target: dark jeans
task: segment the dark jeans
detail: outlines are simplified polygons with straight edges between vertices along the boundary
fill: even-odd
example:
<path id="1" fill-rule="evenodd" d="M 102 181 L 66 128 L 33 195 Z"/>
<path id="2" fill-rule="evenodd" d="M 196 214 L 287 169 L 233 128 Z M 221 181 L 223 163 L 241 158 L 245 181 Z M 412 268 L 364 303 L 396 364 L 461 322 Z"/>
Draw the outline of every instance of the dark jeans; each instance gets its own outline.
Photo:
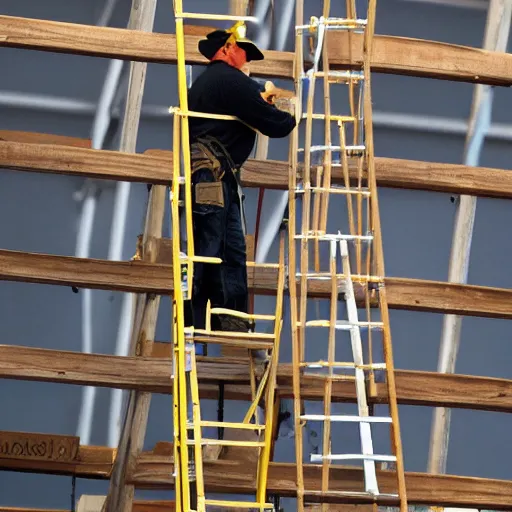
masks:
<path id="1" fill-rule="evenodd" d="M 224 207 L 217 204 L 198 204 L 195 187 L 198 183 L 215 182 L 214 176 L 209 169 L 200 169 L 192 174 L 193 230 L 196 255 L 222 258 L 222 264 L 194 263 L 194 272 L 192 302 L 195 328 L 204 329 L 206 305 L 209 299 L 212 307 L 222 307 L 244 312 L 248 312 L 248 294 L 246 256 L 246 245 L 241 220 L 241 207 L 234 178 L 226 173 L 222 182 L 222 188 L 224 199 Z M 212 318 L 212 329 L 217 330 L 219 326 L 215 314 Z"/>

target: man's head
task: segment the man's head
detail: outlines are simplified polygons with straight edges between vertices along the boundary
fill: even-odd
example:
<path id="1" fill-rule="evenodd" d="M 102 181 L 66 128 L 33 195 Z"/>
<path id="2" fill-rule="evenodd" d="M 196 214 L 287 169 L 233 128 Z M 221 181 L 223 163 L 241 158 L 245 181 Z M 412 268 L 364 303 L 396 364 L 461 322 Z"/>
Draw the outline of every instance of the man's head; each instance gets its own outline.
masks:
<path id="1" fill-rule="evenodd" d="M 264 56 L 254 43 L 245 37 L 246 28 L 243 22 L 237 22 L 230 30 L 216 30 L 208 34 L 206 39 L 200 41 L 198 47 L 200 52 L 208 59 L 212 61 L 217 60 L 222 60 L 234 67 L 241 70 L 248 62 L 256 60 L 263 60 Z"/>

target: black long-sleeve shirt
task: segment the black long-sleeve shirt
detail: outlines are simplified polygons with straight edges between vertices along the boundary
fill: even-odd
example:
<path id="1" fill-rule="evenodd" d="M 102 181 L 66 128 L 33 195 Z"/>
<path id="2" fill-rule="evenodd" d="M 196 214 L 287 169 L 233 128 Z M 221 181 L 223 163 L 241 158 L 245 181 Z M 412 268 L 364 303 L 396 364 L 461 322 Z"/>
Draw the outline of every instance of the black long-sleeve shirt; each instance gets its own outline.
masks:
<path id="1" fill-rule="evenodd" d="M 239 70 L 222 61 L 214 61 L 209 64 L 204 71 L 195 81 L 189 91 L 189 109 L 193 111 L 234 116 L 271 138 L 279 138 L 287 136 L 296 125 L 295 117 L 278 109 L 264 100 L 260 94 L 262 90 L 259 84 Z M 205 119 L 190 117 L 189 122 L 191 143 L 199 137 L 207 135 L 214 137 L 224 145 L 236 165 L 241 166 L 248 158 L 254 146 L 256 135 L 255 131 L 238 121 L 228 120 Z"/>

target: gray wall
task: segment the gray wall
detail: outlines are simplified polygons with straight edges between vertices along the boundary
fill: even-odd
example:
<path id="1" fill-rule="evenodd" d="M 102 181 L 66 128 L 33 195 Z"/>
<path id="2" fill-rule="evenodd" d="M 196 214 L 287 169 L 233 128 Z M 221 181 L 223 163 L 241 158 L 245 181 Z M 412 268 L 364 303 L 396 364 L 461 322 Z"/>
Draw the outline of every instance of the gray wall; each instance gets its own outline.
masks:
<path id="1" fill-rule="evenodd" d="M 81 188 L 83 179 L 4 170 L 0 174 L 0 234 L 2 248 L 73 256 L 81 205 L 73 199 L 73 193 Z M 382 189 L 380 199 L 387 275 L 446 281 L 455 207 L 448 194 Z M 4 282 L 0 286 L 0 327 L 3 343 L 80 351 L 81 296 L 64 287 Z M 94 102 L 98 98 L 107 67 L 107 60 L 2 48 L 0 52 L 0 90 L 75 98 Z M 0 429 L 75 435 L 81 396 L 81 387 L 5 380 L 0 387 Z M 447 471 L 454 474 L 510 479 L 512 474 L 507 462 L 512 456 L 508 433 L 512 425 L 509 415 L 482 412 L 454 410 Z M 400 0 L 379 2 L 377 33 L 417 37 L 480 47 L 485 23 L 485 11 L 444 7 Z M 467 84 L 377 74 L 373 79 L 374 111 L 466 118 L 469 112 L 473 88 Z M 472 284 L 508 287 L 512 284 L 508 261 L 512 246 L 507 227 L 512 220 L 512 205 L 506 201 L 479 198 L 469 279 Z M 468 317 L 463 323 L 462 340 L 456 372 L 511 379 L 509 361 L 512 352 L 507 321 Z M 391 318 L 396 368 L 434 371 L 436 367 L 442 315 L 392 310 Z M 375 128 L 376 155 L 383 156 L 458 163 L 462 162 L 464 136 L 380 127 Z M 0 473 L 0 506 L 69 507 L 71 478 L 4 472 Z M 99 0 L 1 0 L 0 14 L 95 24 L 104 2 Z M 23 130 L 89 137 L 93 118 L 89 115 L 56 114 L 1 106 L 0 129 Z M 425 471 L 432 410 L 422 407 L 400 406 L 406 470 Z M 113 354 L 122 293 L 94 291 L 94 351 Z M 150 64 L 144 104 L 166 106 L 177 103 L 174 68 Z M 91 253 L 92 257 L 107 258 L 114 189 L 113 184 L 102 181 Z M 151 448 L 156 441 L 172 439 L 171 397 L 155 395 L 152 404 L 145 448 Z M 170 119 L 143 119 L 136 149 L 171 148 L 172 127 Z M 142 231 L 146 194 L 145 185 L 132 185 L 124 258 L 132 257 L 136 234 Z M 106 445 L 109 390 L 99 389 L 92 444 Z M 510 168 L 508 142 L 493 140 L 486 142 L 481 165 Z M 494 121 L 511 123 L 510 91 L 502 88 L 495 93 Z M 172 1 L 160 0 L 156 20 L 156 31 L 173 32 Z M 170 300 L 163 299 L 158 323 L 157 339 L 169 340 Z M 276 460 L 293 461 L 293 439 L 283 435 L 277 445 Z M 76 494 L 105 492 L 107 483 L 79 480 Z M 121 0 L 110 25 L 121 27 L 127 24 L 129 0 Z M 187 1 L 187 10 L 200 11 L 214 4 L 216 12 L 226 12 L 227 2 Z M 286 159 L 287 141 L 271 142 L 270 158 Z M 288 323 L 283 336 L 282 360 L 292 357 Z M 249 224 L 254 227 L 256 191 L 248 190 Z M 273 310 L 271 298 L 258 298 L 257 311 Z M 337 441 L 358 442 L 354 431 L 340 433 Z M 387 432 L 377 432 L 377 446 L 386 448 Z M 308 1 L 307 15 L 318 14 L 318 2 Z M 215 415 L 216 403 L 205 404 L 206 416 Z M 144 492 L 137 495 L 157 498 L 171 493 Z M 228 414 L 236 414 L 236 404 L 228 404 Z M 293 501 L 287 501 L 287 510 L 293 510 Z M 271 211 L 272 200 L 264 206 Z"/>

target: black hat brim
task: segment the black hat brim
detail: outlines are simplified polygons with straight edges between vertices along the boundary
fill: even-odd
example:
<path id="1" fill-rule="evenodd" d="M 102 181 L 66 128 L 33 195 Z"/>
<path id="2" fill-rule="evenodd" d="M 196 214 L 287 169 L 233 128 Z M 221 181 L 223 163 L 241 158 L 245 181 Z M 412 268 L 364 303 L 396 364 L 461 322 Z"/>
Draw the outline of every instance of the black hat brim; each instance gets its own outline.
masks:
<path id="1" fill-rule="evenodd" d="M 204 39 L 199 41 L 198 48 L 201 54 L 209 60 L 211 60 L 220 48 L 222 48 L 229 38 L 229 34 L 226 34 L 225 37 L 219 37 Z M 246 58 L 248 62 L 253 61 L 264 60 L 264 55 L 253 42 L 244 42 L 240 41 L 236 44 L 246 51 Z"/>

